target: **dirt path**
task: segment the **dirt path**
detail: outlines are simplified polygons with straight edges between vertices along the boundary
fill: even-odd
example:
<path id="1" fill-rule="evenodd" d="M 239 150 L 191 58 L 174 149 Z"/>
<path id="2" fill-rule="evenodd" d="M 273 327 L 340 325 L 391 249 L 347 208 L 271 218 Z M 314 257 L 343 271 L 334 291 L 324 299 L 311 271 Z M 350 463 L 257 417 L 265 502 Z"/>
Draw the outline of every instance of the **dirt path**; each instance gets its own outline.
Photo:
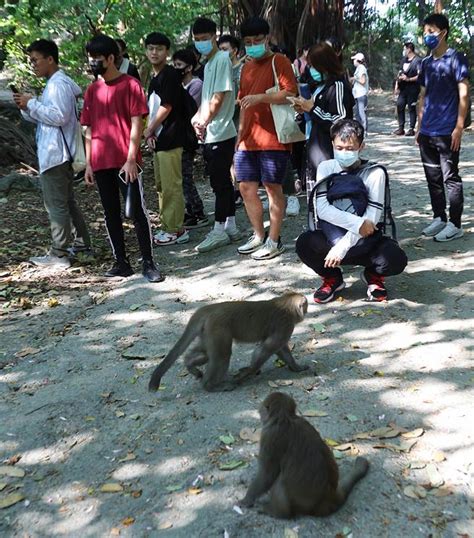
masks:
<path id="1" fill-rule="evenodd" d="M 384 95 L 374 97 L 367 156 L 390 164 L 394 212 L 398 218 L 399 237 L 411 261 L 405 273 L 388 281 L 390 302 L 385 305 L 367 303 L 358 268 L 345 273 L 349 287 L 338 302 L 313 307 L 293 337 L 295 355 L 312 369 L 299 375 L 269 363 L 258 378 L 232 393 L 208 394 L 177 365 L 165 377 L 163 390 L 152 396 L 145 391 L 151 369 L 171 346 L 196 308 L 213 300 L 269 298 L 289 288 L 309 294 L 318 281 L 295 257 L 294 242 L 305 223 L 305 216 L 285 220 L 284 239 L 288 251 L 280 258 L 263 264 L 237 256 L 234 245 L 203 256 L 192 251 L 206 231 L 194 231 L 191 243 L 156 253 L 168 276 L 163 284 L 151 285 L 138 276 L 113 285 L 99 279 L 101 267 L 76 268 L 61 275 L 43 275 L 17 263 L 37 240 L 46 223 L 38 194 L 11 194 L 7 204 L 25 212 L 23 218 L 2 241 L 1 259 L 10 261 L 0 292 L 10 298 L 3 310 L 0 364 L 0 458 L 14 464 L 6 470 L 23 476 L 8 476 L 0 466 L 0 536 L 26 537 L 76 536 L 275 537 L 355 536 L 360 537 L 474 536 L 469 503 L 473 492 L 469 479 L 473 469 L 472 420 L 472 360 L 473 251 L 474 135 L 466 132 L 462 157 L 466 201 L 465 238 L 443 245 L 419 237 L 420 230 L 429 220 L 429 201 L 418 153 L 411 139 L 390 136 L 396 122 Z M 371 470 L 341 511 L 326 519 L 303 518 L 283 523 L 247 509 L 242 515 L 233 510 L 256 468 L 257 444 L 240 438 L 242 428 L 257 428 L 257 405 L 278 384 L 296 400 L 301 411 L 320 416 L 309 418 L 325 438 L 351 445 L 336 452 L 343 470 L 360 453 L 371 461 Z M 232 368 L 237 369 L 248 360 L 250 348 L 237 347 Z M 23 497 L 17 504 L 1 510 L 1 503 L 15 493 Z M 389 438 L 381 439 L 374 435 L 355 436 L 384 427 Z M 95 224 L 101 250 L 106 251 L 100 219 Z M 118 493 L 101 492 L 102 485 L 113 483 Z M 248 226 L 242 209 L 237 216 L 242 229 Z M 83 203 L 92 204 L 90 195 L 80 193 Z M 17 246 L 20 227 L 24 245 Z M 209 206 L 212 198 L 203 184 Z M 228 462 L 234 470 L 219 469 Z"/>

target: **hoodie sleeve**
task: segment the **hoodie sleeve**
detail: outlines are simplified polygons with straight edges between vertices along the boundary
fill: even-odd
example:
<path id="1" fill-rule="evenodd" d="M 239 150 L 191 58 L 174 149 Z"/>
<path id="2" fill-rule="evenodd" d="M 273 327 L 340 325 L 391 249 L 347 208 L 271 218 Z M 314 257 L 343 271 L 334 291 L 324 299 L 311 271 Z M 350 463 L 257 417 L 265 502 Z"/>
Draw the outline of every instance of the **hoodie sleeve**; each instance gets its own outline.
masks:
<path id="1" fill-rule="evenodd" d="M 28 115 L 35 121 L 41 123 L 52 126 L 61 127 L 69 122 L 72 114 L 75 114 L 75 100 L 72 99 L 72 90 L 66 83 L 55 83 L 47 87 L 48 97 L 48 101 L 55 104 L 43 104 L 39 99 L 33 98 L 28 101 L 27 110 Z"/>
<path id="2" fill-rule="evenodd" d="M 347 253 L 362 237 L 358 232 L 359 227 L 365 220 L 369 220 L 377 224 L 379 221 L 382 213 L 385 193 L 385 172 L 381 167 L 377 167 L 369 172 L 368 176 L 364 178 L 364 182 L 368 190 L 369 200 L 367 208 L 365 212 L 361 217 L 355 216 L 360 222 L 357 232 L 354 228 L 348 230 L 348 231 L 334 246 L 331 250 L 332 254 L 337 255 L 341 260 L 345 257 Z M 342 223 L 334 222 L 340 226 L 346 228 Z M 350 214 L 342 212 L 346 215 Z"/>
<path id="3" fill-rule="evenodd" d="M 328 129 L 335 121 L 348 117 L 352 117 L 352 113 L 353 101 L 352 94 L 346 84 L 342 81 L 335 81 L 328 89 L 326 93 L 325 98 L 320 101 L 325 104 L 323 109 L 317 102 L 311 112 L 311 118 L 319 124 L 325 124 Z"/>

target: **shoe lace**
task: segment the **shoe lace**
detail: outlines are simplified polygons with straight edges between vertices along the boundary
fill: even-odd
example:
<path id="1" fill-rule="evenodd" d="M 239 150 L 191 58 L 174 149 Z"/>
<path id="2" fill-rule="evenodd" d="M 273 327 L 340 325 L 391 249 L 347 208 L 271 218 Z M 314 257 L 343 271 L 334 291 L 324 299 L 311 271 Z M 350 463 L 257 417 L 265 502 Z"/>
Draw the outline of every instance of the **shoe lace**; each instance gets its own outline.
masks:
<path id="1" fill-rule="evenodd" d="M 385 277 L 382 276 L 375 273 L 368 272 L 366 273 L 367 281 L 369 286 L 374 286 L 379 289 L 385 289 L 384 281 L 385 283 Z"/>
<path id="2" fill-rule="evenodd" d="M 338 281 L 338 277 L 323 277 L 323 282 L 321 286 L 318 291 L 331 292 L 336 285 Z"/>

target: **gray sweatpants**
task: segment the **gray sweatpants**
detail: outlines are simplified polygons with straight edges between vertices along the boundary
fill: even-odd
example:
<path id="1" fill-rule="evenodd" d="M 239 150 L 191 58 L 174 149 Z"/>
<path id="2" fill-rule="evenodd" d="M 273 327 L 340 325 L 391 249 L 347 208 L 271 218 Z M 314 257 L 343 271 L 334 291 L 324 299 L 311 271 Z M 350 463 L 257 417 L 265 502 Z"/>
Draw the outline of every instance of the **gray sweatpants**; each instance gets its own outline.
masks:
<path id="1" fill-rule="evenodd" d="M 63 256 L 68 254 L 68 248 L 72 246 L 78 249 L 88 249 L 91 245 L 89 233 L 83 216 L 74 198 L 73 185 L 73 171 L 70 163 L 66 162 L 47 170 L 40 175 L 40 179 L 43 195 L 44 204 L 50 221 L 52 241 L 50 253 L 57 256 Z"/>

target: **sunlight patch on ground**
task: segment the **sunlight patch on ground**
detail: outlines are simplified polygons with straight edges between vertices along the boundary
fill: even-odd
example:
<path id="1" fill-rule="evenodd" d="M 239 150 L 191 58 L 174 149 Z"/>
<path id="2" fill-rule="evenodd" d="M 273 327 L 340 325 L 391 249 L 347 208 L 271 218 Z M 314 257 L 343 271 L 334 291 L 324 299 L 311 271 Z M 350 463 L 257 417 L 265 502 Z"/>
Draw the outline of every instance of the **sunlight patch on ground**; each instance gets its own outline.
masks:
<path id="1" fill-rule="evenodd" d="M 186 457 L 171 457 L 159 464 L 154 467 L 154 472 L 161 475 L 166 476 L 170 475 L 172 473 L 181 473 L 189 470 L 198 465 L 195 459 L 190 458 Z"/>
<path id="2" fill-rule="evenodd" d="M 131 480 L 149 474 L 150 470 L 149 465 L 142 464 L 138 463 L 129 463 L 122 466 L 118 469 L 113 472 L 112 477 L 117 480 Z"/>

